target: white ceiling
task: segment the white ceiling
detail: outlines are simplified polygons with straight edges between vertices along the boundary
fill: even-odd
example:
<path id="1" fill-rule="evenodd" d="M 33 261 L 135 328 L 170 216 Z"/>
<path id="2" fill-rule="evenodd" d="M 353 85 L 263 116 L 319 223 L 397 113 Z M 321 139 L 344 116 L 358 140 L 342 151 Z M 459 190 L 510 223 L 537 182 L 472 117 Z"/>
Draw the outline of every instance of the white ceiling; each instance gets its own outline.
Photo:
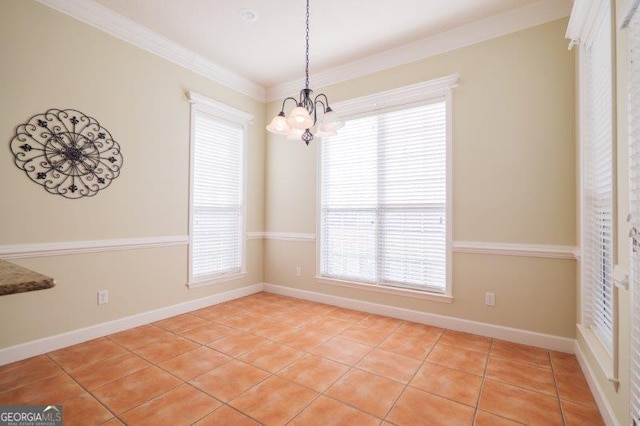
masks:
<path id="1" fill-rule="evenodd" d="M 297 80 L 304 76 L 305 0 L 94 0 L 103 6 L 220 65 L 266 88 Z M 312 86 L 314 73 L 322 72 L 465 25 L 535 3 L 536 0 L 311 0 L 311 62 Z M 238 12 L 244 8 L 256 10 L 259 18 L 256 22 L 241 21 Z"/>

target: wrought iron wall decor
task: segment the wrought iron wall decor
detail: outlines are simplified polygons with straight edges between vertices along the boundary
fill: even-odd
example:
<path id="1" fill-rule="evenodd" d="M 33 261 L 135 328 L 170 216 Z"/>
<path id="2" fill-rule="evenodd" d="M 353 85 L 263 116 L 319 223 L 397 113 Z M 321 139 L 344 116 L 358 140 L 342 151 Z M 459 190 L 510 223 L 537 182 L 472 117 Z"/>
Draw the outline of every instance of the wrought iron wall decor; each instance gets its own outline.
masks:
<path id="1" fill-rule="evenodd" d="M 73 109 L 51 109 L 43 113 L 31 117 L 27 123 L 18 126 L 15 135 L 10 144 L 16 166 L 24 171 L 30 179 L 44 187 L 49 193 L 58 194 L 71 199 L 94 196 L 99 191 L 109 186 L 112 181 L 119 176 L 123 161 L 123 157 L 119 145 L 112 137 L 109 131 L 102 127 L 97 120 Z"/>

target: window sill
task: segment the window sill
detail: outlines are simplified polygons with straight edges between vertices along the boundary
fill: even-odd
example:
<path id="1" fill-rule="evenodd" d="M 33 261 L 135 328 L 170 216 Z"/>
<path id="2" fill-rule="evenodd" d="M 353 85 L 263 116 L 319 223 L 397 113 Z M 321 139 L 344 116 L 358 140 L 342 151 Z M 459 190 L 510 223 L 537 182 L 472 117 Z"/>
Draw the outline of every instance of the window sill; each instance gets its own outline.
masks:
<path id="1" fill-rule="evenodd" d="M 201 280 L 202 281 L 194 281 L 187 283 L 187 287 L 190 289 L 202 287 L 230 281 L 235 280 L 241 279 L 247 276 L 247 272 L 241 272 L 237 273 L 225 275 L 214 278 Z"/>
<path id="2" fill-rule="evenodd" d="M 590 353 L 591 357 L 596 361 L 594 366 L 599 372 L 601 374 L 615 386 L 618 381 L 613 378 L 613 358 L 597 336 L 590 328 L 579 324 L 577 327 L 579 332 L 582 337 L 587 349 Z"/>
<path id="3" fill-rule="evenodd" d="M 326 284 L 371 291 L 381 293 L 390 294 L 407 297 L 418 298 L 443 303 L 452 303 L 453 297 L 449 295 L 414 290 L 380 286 L 376 285 L 362 283 L 342 280 L 318 276 L 314 277 L 318 283 Z"/>

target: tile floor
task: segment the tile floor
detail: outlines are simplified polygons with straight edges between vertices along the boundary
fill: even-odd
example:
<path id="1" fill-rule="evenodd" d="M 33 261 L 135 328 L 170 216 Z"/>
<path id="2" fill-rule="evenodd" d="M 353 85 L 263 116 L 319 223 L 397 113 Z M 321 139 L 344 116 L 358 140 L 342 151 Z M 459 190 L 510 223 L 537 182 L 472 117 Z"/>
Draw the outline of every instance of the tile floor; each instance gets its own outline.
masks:
<path id="1" fill-rule="evenodd" d="M 597 425 L 604 424 L 574 356 L 477 336 L 267 293 L 256 294 L 0 367 L 0 404 L 62 404 L 65 425 L 120 424 L 187 425 L 406 425 L 510 425 L 514 424 L 567 425 Z"/>

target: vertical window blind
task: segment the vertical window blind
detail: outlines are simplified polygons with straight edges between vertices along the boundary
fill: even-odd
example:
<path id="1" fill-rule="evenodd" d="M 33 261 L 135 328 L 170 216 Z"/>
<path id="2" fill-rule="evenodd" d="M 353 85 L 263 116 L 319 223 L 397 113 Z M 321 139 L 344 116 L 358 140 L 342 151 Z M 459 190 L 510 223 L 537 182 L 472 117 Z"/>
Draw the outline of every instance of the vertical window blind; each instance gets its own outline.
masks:
<path id="1" fill-rule="evenodd" d="M 584 149 L 584 171 L 583 192 L 585 207 L 583 222 L 584 226 L 584 246 L 585 254 L 583 263 L 586 283 L 585 291 L 586 303 L 585 309 L 590 324 L 594 332 L 608 349 L 612 350 L 613 332 L 613 243 L 612 239 L 613 225 L 612 110 L 611 11 L 604 1 L 594 30 L 586 45 L 586 112 L 585 121 L 586 141 Z"/>
<path id="2" fill-rule="evenodd" d="M 633 228 L 640 232 L 640 12 L 636 11 L 629 24 L 628 37 L 628 102 L 630 150 L 630 223 Z M 631 415 L 637 425 L 640 425 L 640 247 L 634 247 L 631 254 L 631 294 L 632 300 L 631 317 Z M 636 236 L 636 240 L 640 241 L 640 236 Z"/>
<path id="3" fill-rule="evenodd" d="M 446 288 L 447 236 L 447 125 L 446 103 L 443 97 L 424 105 L 349 120 L 338 136 L 322 139 L 320 207 L 320 272 L 323 277 L 370 284 L 444 293 Z"/>
<path id="4" fill-rule="evenodd" d="M 194 121 L 193 171 L 192 196 L 191 275 L 197 280 L 241 272 L 243 259 L 244 209 L 244 127 L 218 118 L 202 111 L 196 111 Z"/>

